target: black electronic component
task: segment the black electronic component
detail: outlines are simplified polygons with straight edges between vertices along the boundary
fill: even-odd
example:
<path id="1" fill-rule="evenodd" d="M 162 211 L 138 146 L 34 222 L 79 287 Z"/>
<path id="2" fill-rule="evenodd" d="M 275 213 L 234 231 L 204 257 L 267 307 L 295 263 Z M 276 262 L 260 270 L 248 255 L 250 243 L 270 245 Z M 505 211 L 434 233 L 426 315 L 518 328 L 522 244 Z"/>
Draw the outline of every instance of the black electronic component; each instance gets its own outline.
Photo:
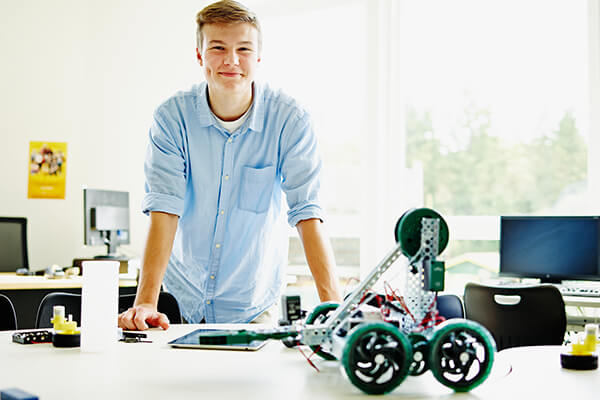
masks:
<path id="1" fill-rule="evenodd" d="M 123 331 L 122 333 L 122 337 L 125 338 L 147 338 L 147 334 L 146 333 L 142 333 L 134 332 Z"/>
<path id="2" fill-rule="evenodd" d="M 303 315 L 301 308 L 301 300 L 299 295 L 287 295 L 283 294 L 281 299 L 282 309 L 282 317 L 279 322 L 279 325 L 289 325 L 296 321 L 301 319 Z"/>
<path id="3" fill-rule="evenodd" d="M 52 343 L 52 333 L 47 330 L 37 330 L 35 331 L 22 331 L 13 333 L 12 337 L 12 341 L 16 343 L 23 344 Z"/>
<path id="4" fill-rule="evenodd" d="M 291 348 L 298 346 L 301 344 L 300 340 L 300 336 L 295 336 L 297 337 L 289 337 L 282 339 L 282 342 L 286 347 Z"/>
<path id="5" fill-rule="evenodd" d="M 444 279 L 445 267 L 443 261 L 434 261 L 429 264 L 429 269 L 425 268 L 424 273 L 424 280 L 425 290 L 434 291 L 444 291 Z"/>
<path id="6" fill-rule="evenodd" d="M 144 340 L 142 339 L 147 338 L 147 334 L 144 333 L 130 332 L 123 331 L 120 339 L 118 340 L 127 343 L 152 343 L 152 341 L 148 340 Z"/>

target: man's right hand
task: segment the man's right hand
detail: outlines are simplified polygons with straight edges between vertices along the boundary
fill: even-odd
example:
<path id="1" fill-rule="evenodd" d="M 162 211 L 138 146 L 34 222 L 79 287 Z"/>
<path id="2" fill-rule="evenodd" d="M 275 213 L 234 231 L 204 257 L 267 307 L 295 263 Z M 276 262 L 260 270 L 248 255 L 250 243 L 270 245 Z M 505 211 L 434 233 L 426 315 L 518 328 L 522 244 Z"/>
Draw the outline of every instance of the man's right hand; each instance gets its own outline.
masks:
<path id="1" fill-rule="evenodd" d="M 165 330 L 169 328 L 169 321 L 166 315 L 157 311 L 155 307 L 150 304 L 139 304 L 118 315 L 118 326 L 126 330 L 145 330 L 149 328 L 149 326 L 156 327 L 160 327 Z"/>

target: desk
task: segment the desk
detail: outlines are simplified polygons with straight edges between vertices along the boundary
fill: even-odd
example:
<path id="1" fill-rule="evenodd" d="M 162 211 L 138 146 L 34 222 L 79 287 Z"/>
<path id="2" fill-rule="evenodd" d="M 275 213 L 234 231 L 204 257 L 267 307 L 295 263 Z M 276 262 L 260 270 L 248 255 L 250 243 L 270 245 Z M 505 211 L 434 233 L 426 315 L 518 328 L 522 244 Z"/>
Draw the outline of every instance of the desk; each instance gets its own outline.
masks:
<path id="1" fill-rule="evenodd" d="M 531 346 L 506 349 L 498 353 L 499 360 L 510 363 L 511 371 L 503 381 L 500 392 L 503 399 L 578 399 L 585 400 L 598 398 L 600 378 L 600 370 L 584 371 L 578 371 L 563 369 L 560 365 L 560 358 L 561 346 Z"/>
<path id="2" fill-rule="evenodd" d="M 316 359 L 320 372 L 316 372 L 296 349 L 289 349 L 274 340 L 257 352 L 183 349 L 173 349 L 167 346 L 168 341 L 196 329 L 199 325 L 174 325 L 168 331 L 152 330 L 147 333 L 153 343 L 118 343 L 113 354 L 86 354 L 77 349 L 55 349 L 49 344 L 21 345 L 10 342 L 11 332 L 0 332 L 0 351 L 3 361 L 0 365 L 0 388 L 16 387 L 38 395 L 42 400 L 67 399 L 237 399 L 398 399 L 460 399 L 483 400 L 503 398 L 523 399 L 522 392 L 531 393 L 530 399 L 546 398 L 555 399 L 555 393 L 571 391 L 576 381 L 579 399 L 590 398 L 581 395 L 581 388 L 596 394 L 600 374 L 596 371 L 581 372 L 561 370 L 559 359 L 560 346 L 512 349 L 499 352 L 491 374 L 483 384 L 467 394 L 456 394 L 435 380 L 429 371 L 418 377 L 408 377 L 394 392 L 383 397 L 365 395 L 350 383 L 338 363 Z M 222 328 L 241 328 L 245 325 L 203 325 Z M 518 394 L 507 398 L 505 393 Z"/>
<path id="3" fill-rule="evenodd" d="M 81 289 L 83 280 L 82 276 L 77 276 L 72 278 L 50 279 L 43 276 L 18 276 L 13 273 L 0 273 L 0 293 L 8 296 L 13 303 L 17 316 L 18 329 L 27 329 L 34 328 L 37 311 L 40 302 L 47 293 L 59 291 L 70 293 L 81 293 Z M 119 281 L 119 294 L 135 294 L 137 286 L 136 279 L 124 279 Z"/>
<path id="4" fill-rule="evenodd" d="M 600 297 L 593 297 L 571 296 L 563 296 L 563 300 L 566 306 L 590 307 L 596 308 L 600 308 Z"/>
<path id="5" fill-rule="evenodd" d="M 600 321 L 600 297 L 565 296 L 562 297 L 565 304 L 567 320 L 567 331 L 582 331 L 585 324 L 588 323 L 594 323 L 598 324 Z M 580 307 L 593 309 L 593 314 L 589 314 L 577 315 L 572 313 L 574 307 Z"/>

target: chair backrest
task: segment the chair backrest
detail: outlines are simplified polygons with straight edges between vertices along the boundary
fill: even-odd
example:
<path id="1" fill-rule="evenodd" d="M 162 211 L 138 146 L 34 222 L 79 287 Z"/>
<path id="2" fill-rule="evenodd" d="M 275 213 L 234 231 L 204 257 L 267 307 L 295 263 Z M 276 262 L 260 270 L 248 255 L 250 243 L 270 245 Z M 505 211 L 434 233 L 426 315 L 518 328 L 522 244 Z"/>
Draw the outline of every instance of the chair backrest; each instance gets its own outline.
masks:
<path id="1" fill-rule="evenodd" d="M 536 345 L 559 345 L 563 343 L 566 327 L 566 319 L 565 306 L 560 291 L 555 287 L 547 284 L 528 286 L 489 286 L 472 283 L 468 283 L 465 288 L 464 298 L 466 318 L 480 323 L 488 329 L 496 341 L 498 350 L 512 347 Z"/>
<path id="2" fill-rule="evenodd" d="M 40 303 L 37 314 L 36 321 L 36 329 L 53 327 L 50 321 L 53 315 L 53 308 L 56 304 L 65 306 L 65 316 L 72 315 L 74 321 L 80 325 L 81 321 L 81 295 L 68 293 L 54 292 L 45 296 Z M 157 310 L 166 314 L 171 324 L 178 324 L 182 322 L 180 311 L 177 301 L 174 296 L 166 292 L 160 292 Z M 119 295 L 119 313 L 125 311 L 133 305 L 135 298 L 135 294 L 128 295 Z"/>
<path id="3" fill-rule="evenodd" d="M 27 242 L 27 219 L 19 217 L 0 217 L 0 254 L 3 254 L 0 258 L 0 272 L 15 272 L 17 268 L 29 268 Z"/>
<path id="4" fill-rule="evenodd" d="M 464 311 L 463 303 L 459 296 L 452 294 L 447 294 L 443 295 L 439 295 L 437 298 L 437 308 L 440 316 L 444 317 L 445 319 L 458 318 L 464 318 L 465 314 Z"/>
<path id="5" fill-rule="evenodd" d="M 16 313 L 13 305 L 11 301 L 6 295 L 0 294 L 0 331 L 7 330 L 17 330 L 17 322 Z"/>
<path id="6" fill-rule="evenodd" d="M 81 295 L 79 294 L 59 292 L 53 292 L 48 294 L 41 300 L 36 317 L 36 329 L 47 328 L 52 328 L 51 320 L 53 316 L 53 310 L 54 306 L 61 305 L 65 307 L 65 318 L 72 314 L 72 319 L 80 325 L 81 319 Z"/>

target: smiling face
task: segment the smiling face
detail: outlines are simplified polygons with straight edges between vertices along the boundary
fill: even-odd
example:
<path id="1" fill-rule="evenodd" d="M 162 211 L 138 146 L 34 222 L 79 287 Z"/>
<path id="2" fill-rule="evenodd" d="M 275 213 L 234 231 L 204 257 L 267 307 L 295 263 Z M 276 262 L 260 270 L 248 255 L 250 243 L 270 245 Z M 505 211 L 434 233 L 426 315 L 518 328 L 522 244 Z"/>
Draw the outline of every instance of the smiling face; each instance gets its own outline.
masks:
<path id="1" fill-rule="evenodd" d="M 243 95 L 252 93 L 252 84 L 259 61 L 260 63 L 258 44 L 258 30 L 249 23 L 232 23 L 228 24 L 207 24 L 202 27 L 202 48 L 197 50 L 197 56 L 200 64 L 203 68 L 210 92 L 226 95 Z"/>

